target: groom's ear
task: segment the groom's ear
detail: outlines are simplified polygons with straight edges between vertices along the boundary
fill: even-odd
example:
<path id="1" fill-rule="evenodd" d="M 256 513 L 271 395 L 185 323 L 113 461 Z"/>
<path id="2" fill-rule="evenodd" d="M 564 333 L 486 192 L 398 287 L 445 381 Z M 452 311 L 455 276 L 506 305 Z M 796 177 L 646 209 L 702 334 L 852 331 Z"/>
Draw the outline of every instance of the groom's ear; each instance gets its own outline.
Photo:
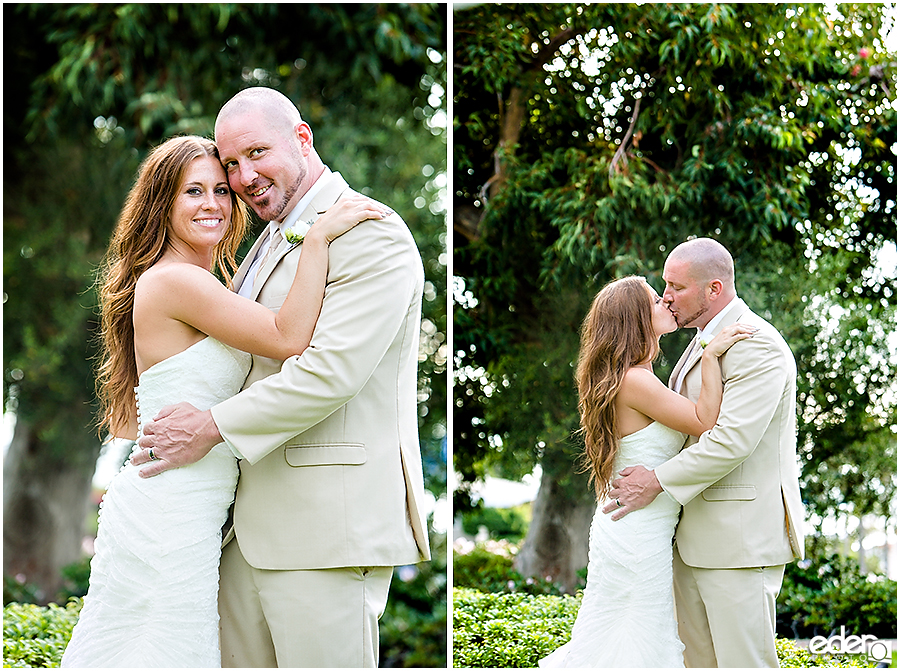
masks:
<path id="1" fill-rule="evenodd" d="M 313 146 L 313 136 L 312 131 L 308 124 L 302 121 L 294 127 L 294 132 L 301 146 L 304 155 L 308 155 L 309 151 L 311 151 Z"/>
<path id="2" fill-rule="evenodd" d="M 716 279 L 709 281 L 707 288 L 708 293 L 708 297 L 710 300 L 714 300 L 721 296 L 724 289 L 724 284 L 721 280 Z"/>

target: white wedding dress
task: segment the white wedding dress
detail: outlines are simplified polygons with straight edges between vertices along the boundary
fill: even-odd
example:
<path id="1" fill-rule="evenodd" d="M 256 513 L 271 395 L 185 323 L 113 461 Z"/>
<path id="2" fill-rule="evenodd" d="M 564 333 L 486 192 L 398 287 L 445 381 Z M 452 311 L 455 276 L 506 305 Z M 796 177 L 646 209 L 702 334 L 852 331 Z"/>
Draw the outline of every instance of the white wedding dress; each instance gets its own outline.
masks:
<path id="1" fill-rule="evenodd" d="M 238 476 L 237 461 L 226 445 L 220 444 L 197 463 L 142 480 L 138 474 L 140 468 L 127 463 L 112 481 L 102 503 L 89 587 L 81 614 L 61 663 L 62 667 L 196 667 L 201 668 L 220 667 L 217 601 L 221 530 L 233 499 Z M 163 406 L 186 400 L 203 411 L 239 392 L 250 368 L 250 356 L 207 337 L 186 350 L 151 367 L 141 375 L 136 390 L 139 424 L 152 419 Z"/>
<path id="2" fill-rule="evenodd" d="M 672 542 L 680 508 L 679 504 L 663 491 L 651 504 L 616 521 L 601 511 L 606 502 L 599 504 L 591 525 L 587 582 L 570 641 L 540 661 L 541 668 L 683 668 L 683 645 L 678 636 L 674 611 L 672 565 Z M 679 452 L 684 442 L 685 435 L 656 422 L 621 439 L 614 470 L 615 474 L 629 466 L 641 465 L 652 469 Z"/>

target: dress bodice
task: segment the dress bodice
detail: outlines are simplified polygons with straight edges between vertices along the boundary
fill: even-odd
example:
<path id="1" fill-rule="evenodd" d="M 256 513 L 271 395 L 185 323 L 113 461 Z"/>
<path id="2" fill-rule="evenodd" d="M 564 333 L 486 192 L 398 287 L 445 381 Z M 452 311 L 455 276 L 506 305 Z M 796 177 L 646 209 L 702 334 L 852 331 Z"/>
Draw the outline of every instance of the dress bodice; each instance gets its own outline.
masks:
<path id="1" fill-rule="evenodd" d="M 642 465 L 651 470 L 679 453 L 685 441 L 687 435 L 655 421 L 649 425 L 620 439 L 619 448 L 615 464 L 615 473 L 629 466 Z"/>
<path id="2" fill-rule="evenodd" d="M 139 376 L 139 385 L 135 389 L 138 411 L 139 433 L 143 431 L 144 423 L 154 417 L 163 406 L 182 401 L 190 403 L 200 410 L 206 410 L 239 392 L 250 368 L 251 355 L 226 345 L 210 337 L 206 337 L 184 350 L 150 367 Z"/>

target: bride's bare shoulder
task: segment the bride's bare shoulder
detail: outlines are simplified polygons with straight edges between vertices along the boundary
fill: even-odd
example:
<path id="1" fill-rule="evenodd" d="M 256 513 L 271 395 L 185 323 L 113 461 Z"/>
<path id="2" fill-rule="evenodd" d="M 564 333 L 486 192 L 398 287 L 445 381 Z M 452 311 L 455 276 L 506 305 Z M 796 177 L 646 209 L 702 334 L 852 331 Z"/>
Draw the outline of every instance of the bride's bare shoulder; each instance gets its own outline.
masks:
<path id="1" fill-rule="evenodd" d="M 138 279 L 135 286 L 135 298 L 147 299 L 157 296 L 166 297 L 170 300 L 180 295 L 191 295 L 199 289 L 204 291 L 210 288 L 223 287 L 217 278 L 208 271 L 196 265 L 188 263 L 174 262 L 176 263 L 159 263 L 144 271 Z"/>
<path id="2" fill-rule="evenodd" d="M 623 381 L 623 389 L 626 385 L 630 388 L 643 388 L 648 385 L 655 386 L 662 383 L 651 370 L 640 366 L 633 366 L 626 371 Z"/>

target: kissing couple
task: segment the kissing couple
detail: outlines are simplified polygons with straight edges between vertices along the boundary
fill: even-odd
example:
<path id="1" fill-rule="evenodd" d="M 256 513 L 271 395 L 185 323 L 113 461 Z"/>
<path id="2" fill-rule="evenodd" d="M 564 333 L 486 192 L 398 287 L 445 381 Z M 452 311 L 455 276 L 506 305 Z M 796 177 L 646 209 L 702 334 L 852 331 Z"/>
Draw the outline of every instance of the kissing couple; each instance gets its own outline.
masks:
<path id="1" fill-rule="evenodd" d="M 788 344 L 773 326 L 750 310 L 736 294 L 732 255 L 716 240 L 698 238 L 673 248 L 664 265 L 665 288 L 661 297 L 640 277 L 616 279 L 598 293 L 583 324 L 577 378 L 585 458 L 599 502 L 590 531 L 587 583 L 570 641 L 539 662 L 542 668 L 654 668 L 779 667 L 775 644 L 775 603 L 787 563 L 804 557 L 804 513 L 800 494 L 796 445 L 796 364 Z M 680 328 L 697 328 L 696 335 L 673 369 L 667 388 L 653 373 L 652 364 L 659 353 L 659 337 Z"/>

